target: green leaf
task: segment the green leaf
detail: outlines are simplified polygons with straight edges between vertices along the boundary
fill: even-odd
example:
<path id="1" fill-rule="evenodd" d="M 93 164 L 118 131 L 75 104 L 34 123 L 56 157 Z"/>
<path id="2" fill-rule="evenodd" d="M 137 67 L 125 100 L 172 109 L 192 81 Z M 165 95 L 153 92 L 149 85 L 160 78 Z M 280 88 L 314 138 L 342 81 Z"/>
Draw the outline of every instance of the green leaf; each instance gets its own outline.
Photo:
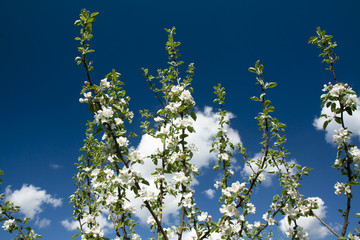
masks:
<path id="1" fill-rule="evenodd" d="M 272 88 L 277 86 L 277 83 L 275 82 L 270 82 L 269 84 L 268 82 L 267 88 Z"/>
<path id="2" fill-rule="evenodd" d="M 103 127 L 99 127 L 95 132 L 94 135 L 96 135 L 103 131 L 104 130 Z"/>
<path id="3" fill-rule="evenodd" d="M 332 120 L 333 119 L 328 119 L 330 120 L 326 120 L 323 125 L 323 130 L 325 131 L 328 125 Z"/>
<path id="4" fill-rule="evenodd" d="M 255 68 L 251 67 L 249 67 L 248 71 L 255 73 L 257 73 Z"/>
<path id="5" fill-rule="evenodd" d="M 256 101 L 260 101 L 258 97 L 254 96 L 249 99 Z"/>
<path id="6" fill-rule="evenodd" d="M 197 117 L 195 112 L 193 111 L 191 111 L 190 114 L 191 118 L 195 121 L 196 121 Z"/>

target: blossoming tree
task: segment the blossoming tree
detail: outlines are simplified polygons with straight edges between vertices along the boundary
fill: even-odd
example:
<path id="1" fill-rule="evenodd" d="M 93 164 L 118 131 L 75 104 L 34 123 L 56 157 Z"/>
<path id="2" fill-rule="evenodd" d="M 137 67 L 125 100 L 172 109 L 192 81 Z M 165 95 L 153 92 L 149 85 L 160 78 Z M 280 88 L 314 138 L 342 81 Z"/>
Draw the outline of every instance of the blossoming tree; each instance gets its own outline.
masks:
<path id="1" fill-rule="evenodd" d="M 338 59 L 332 49 L 336 46 L 331 37 L 318 27 L 316 36 L 310 38 L 309 43 L 314 44 L 322 51 L 320 55 L 329 66 L 334 82 L 324 86 L 324 93 L 321 97 L 322 104 L 331 109 L 332 115 L 321 115 L 325 120 L 323 127 L 325 130 L 330 122 L 335 121 L 339 127 L 332 138 L 339 148 L 334 165 L 346 178 L 345 182 L 335 184 L 335 194 L 346 196 L 346 207 L 341 212 L 345 221 L 339 234 L 313 212 L 318 206 L 317 198 L 306 198 L 299 190 L 301 180 L 311 169 L 288 161 L 289 154 L 284 146 L 286 139 L 283 133 L 286 125 L 273 116 L 275 109 L 266 95 L 269 90 L 277 86 L 276 82 L 266 82 L 263 77 L 263 65 L 258 61 L 248 70 L 256 75 L 256 82 L 259 86 L 259 95 L 250 98 L 258 103 L 261 110 L 256 118 L 262 137 L 260 144 L 261 157 L 255 159 L 249 158 L 245 147 L 240 143 L 232 143 L 226 128 L 229 124 L 229 113 L 224 109 L 225 99 L 225 89 L 219 84 L 214 87 L 216 99 L 213 101 L 219 105 L 217 114 L 218 126 L 210 151 L 216 154 L 218 160 L 213 168 L 223 177 L 213 185 L 220 192 L 219 207 L 220 219 L 215 219 L 195 201 L 193 183 L 200 170 L 193 162 L 194 153 L 198 151 L 197 146 L 189 141 L 189 136 L 195 132 L 194 123 L 197 119 L 191 85 L 195 68 L 193 63 L 188 65 L 185 77 L 181 77 L 179 66 L 183 65 L 178 48 L 180 44 L 174 40 L 175 28 L 167 29 L 168 37 L 166 48 L 169 56 L 167 69 L 157 69 L 157 75 L 153 77 L 148 69 L 143 69 L 143 73 L 160 106 L 156 113 L 145 109 L 139 112 L 145 120 L 141 123 L 142 132 L 161 142 L 161 147 L 154 150 L 152 154 L 147 156 L 129 146 L 130 139 L 138 135 L 128 130 L 134 115 L 129 106 L 130 97 L 126 95 L 119 73 L 113 70 L 96 84 L 90 74 L 93 69 L 92 61 L 88 60 L 87 56 L 94 51 L 90 47 L 89 42 L 92 38 L 92 27 L 98 13 L 91 13 L 83 9 L 75 25 L 81 27 L 78 48 L 80 55 L 75 59 L 78 65 L 82 65 L 85 69 L 87 79 L 81 93 L 80 102 L 88 104 L 89 110 L 95 117 L 87 123 L 86 138 L 82 149 L 84 153 L 76 164 L 78 171 L 74 178 L 77 189 L 70 198 L 74 209 L 73 217 L 78 223 L 78 235 L 83 239 L 109 239 L 105 235 L 97 217 L 105 213 L 112 223 L 116 240 L 125 239 L 141 239 L 136 230 L 137 220 L 134 216 L 136 208 L 132 201 L 139 198 L 150 216 L 147 221 L 154 239 L 185 239 L 185 234 L 191 232 L 194 239 L 273 239 L 271 230 L 265 231 L 269 226 L 277 224 L 276 217 L 280 215 L 285 216 L 290 226 L 286 234 L 293 239 L 308 239 L 308 234 L 298 223 L 299 217 L 316 217 L 337 239 L 360 239 L 359 235 L 348 233 L 348 228 L 352 198 L 352 187 L 359 184 L 360 149 L 349 142 L 352 133 L 347 129 L 344 114 L 351 115 L 357 109 L 358 99 L 356 93 L 346 84 L 338 82 L 335 75 L 334 64 Z M 253 199 L 254 189 L 260 185 L 264 179 L 264 173 L 277 175 L 282 190 L 268 200 L 269 209 L 261 213 L 262 218 L 252 222 L 249 217 L 257 212 Z M 40 237 L 29 228 L 27 233 L 22 232 L 28 220 L 16 219 L 12 214 L 19 210 L 8 202 L 0 207 L 4 231 L 19 231 L 18 239 L 32 239 Z M 176 225 L 170 226 L 165 223 L 164 216 L 166 201 L 170 196 L 177 200 L 180 217 Z M 243 164 L 251 169 L 251 174 L 246 179 L 233 172 L 234 156 L 235 151 L 241 154 Z M 152 161 L 153 170 L 151 179 L 144 177 L 139 170 L 144 161 Z"/>

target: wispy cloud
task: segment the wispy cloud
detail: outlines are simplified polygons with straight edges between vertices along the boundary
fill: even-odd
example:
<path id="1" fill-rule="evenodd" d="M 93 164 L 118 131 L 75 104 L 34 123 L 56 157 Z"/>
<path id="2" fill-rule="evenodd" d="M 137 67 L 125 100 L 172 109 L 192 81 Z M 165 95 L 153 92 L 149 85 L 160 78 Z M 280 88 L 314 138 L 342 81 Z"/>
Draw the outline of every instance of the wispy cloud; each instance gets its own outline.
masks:
<path id="1" fill-rule="evenodd" d="M 40 229 L 43 228 L 44 228 L 50 225 L 51 224 L 51 220 L 45 218 L 41 219 L 37 218 L 35 222 L 35 226 L 39 227 Z"/>
<path id="2" fill-rule="evenodd" d="M 209 199 L 213 199 L 215 195 L 216 191 L 213 189 L 208 189 L 204 191 L 205 194 Z"/>
<path id="3" fill-rule="evenodd" d="M 50 164 L 49 166 L 54 169 L 56 170 L 62 168 L 62 165 L 56 164 Z"/>

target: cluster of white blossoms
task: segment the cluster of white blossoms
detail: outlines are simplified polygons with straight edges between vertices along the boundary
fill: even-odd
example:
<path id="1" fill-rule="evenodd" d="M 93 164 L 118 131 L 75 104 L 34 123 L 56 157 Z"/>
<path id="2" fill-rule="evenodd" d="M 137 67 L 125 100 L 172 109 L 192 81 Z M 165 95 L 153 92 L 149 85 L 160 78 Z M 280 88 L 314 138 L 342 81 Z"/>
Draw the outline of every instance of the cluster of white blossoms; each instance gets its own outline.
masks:
<path id="1" fill-rule="evenodd" d="M 120 137 L 117 138 L 116 141 L 120 147 L 127 147 L 129 143 L 128 139 L 125 137 L 120 136 Z"/>
<path id="2" fill-rule="evenodd" d="M 198 221 L 201 221 L 206 222 L 211 221 L 212 217 L 211 215 L 208 215 L 208 212 L 201 212 L 201 214 L 197 217 Z"/>
<path id="3" fill-rule="evenodd" d="M 180 107 L 181 107 L 181 102 L 171 102 L 164 108 L 174 113 L 178 112 Z"/>
<path id="4" fill-rule="evenodd" d="M 183 119 L 179 118 L 178 118 L 173 121 L 173 123 L 176 127 L 181 128 L 193 127 L 193 120 L 188 117 L 184 117 Z"/>
<path id="5" fill-rule="evenodd" d="M 186 184 L 188 182 L 189 178 L 187 176 L 186 177 L 184 172 L 183 172 L 177 172 L 176 174 L 175 172 L 175 177 L 174 175 L 172 179 L 175 184 L 181 183 L 182 184 Z"/>
<path id="6" fill-rule="evenodd" d="M 156 201 L 157 197 L 157 194 L 153 191 L 147 187 L 143 186 L 139 192 L 139 195 L 143 198 L 141 199 L 145 202 L 146 201 L 152 202 Z"/>
<path id="7" fill-rule="evenodd" d="M 296 230 L 291 228 L 288 229 L 286 233 L 287 237 L 292 238 L 290 237 L 295 237 L 295 239 L 304 240 L 308 240 L 308 234 L 302 227 L 298 226 L 297 225 Z"/>
<path id="8" fill-rule="evenodd" d="M 193 193 L 191 192 L 187 192 L 187 193 L 183 195 L 183 198 L 181 202 L 183 206 L 189 208 L 189 209 L 194 207 L 195 203 L 194 205 L 192 201 Z"/>
<path id="9" fill-rule="evenodd" d="M 245 188 L 246 184 L 246 182 L 240 183 L 239 181 L 235 181 L 237 182 L 232 183 L 231 187 L 228 187 L 224 189 L 222 189 L 222 194 L 227 197 L 231 197 L 233 192 L 236 196 L 239 196 L 241 192 L 242 189 Z M 215 187 L 217 187 L 218 189 L 218 187 L 217 183 Z"/>
<path id="10" fill-rule="evenodd" d="M 274 225 L 276 221 L 274 220 L 276 219 L 273 219 L 272 215 L 267 214 L 269 213 L 264 213 L 266 214 L 263 214 L 262 218 L 269 224 L 267 225 Z"/>
<path id="11" fill-rule="evenodd" d="M 105 107 L 102 109 L 98 110 L 94 117 L 95 121 L 97 124 L 102 123 L 106 123 L 110 121 L 114 114 L 114 112 L 111 107 Z"/>
<path id="12" fill-rule="evenodd" d="M 92 94 L 91 92 L 85 92 L 84 94 L 83 92 L 84 98 L 79 98 L 79 102 L 82 103 L 88 103 L 89 101 L 90 98 L 91 100 Z"/>
<path id="13" fill-rule="evenodd" d="M 15 219 L 10 219 L 6 220 L 3 224 L 2 228 L 6 231 L 10 231 L 12 229 L 16 226 L 15 221 Z"/>
<path id="14" fill-rule="evenodd" d="M 334 85 L 333 86 L 330 82 L 328 85 L 324 85 L 323 91 L 325 92 L 328 91 L 330 101 L 340 101 L 340 102 L 343 106 L 344 107 L 349 107 L 353 110 L 357 109 L 358 99 L 356 93 L 351 90 L 353 89 L 347 85 L 349 84 L 338 83 Z M 324 96 L 323 94 L 322 97 Z"/>
<path id="15" fill-rule="evenodd" d="M 337 144 L 339 149 L 343 149 L 344 146 L 347 145 L 348 141 L 350 137 L 350 132 L 347 130 L 342 128 L 338 130 L 334 130 L 333 141 Z"/>
<path id="16" fill-rule="evenodd" d="M 107 80 L 107 78 L 103 78 L 105 79 L 100 80 L 100 86 L 106 89 L 110 88 L 110 84 Z"/>
<path id="17" fill-rule="evenodd" d="M 236 217 L 234 218 L 238 219 L 242 216 L 241 215 L 239 211 L 236 207 L 236 206 L 235 202 L 231 202 L 230 204 L 223 204 L 221 208 L 220 209 L 220 213 L 224 214 L 229 217 Z"/>
<path id="18" fill-rule="evenodd" d="M 81 239 L 84 240 L 88 239 L 86 235 L 92 235 L 92 237 L 103 237 L 104 235 L 104 231 L 96 220 L 96 216 L 93 214 L 89 214 L 85 216 L 83 220 L 87 225 L 89 227 L 85 228 L 85 229 L 84 233 L 86 234 L 81 236 Z"/>
<path id="19" fill-rule="evenodd" d="M 190 91 L 186 89 L 185 90 L 185 86 L 177 85 L 173 85 L 169 94 L 171 102 L 167 104 L 168 105 L 164 108 L 174 113 L 178 112 L 181 106 L 184 106 L 186 109 L 195 105 L 195 101 L 194 101 Z"/>
<path id="20" fill-rule="evenodd" d="M 357 173 L 360 174 L 360 167 L 359 169 L 360 161 L 360 151 L 356 146 L 349 148 L 349 152 L 351 155 L 355 164 L 354 163 L 354 168 Z"/>
<path id="21" fill-rule="evenodd" d="M 229 160 L 230 157 L 229 156 L 227 153 L 219 153 L 218 156 L 218 158 L 225 161 Z"/>
<path id="22" fill-rule="evenodd" d="M 335 194 L 338 195 L 342 195 L 340 194 L 344 192 L 345 196 L 346 195 L 351 193 L 351 189 L 349 185 L 347 186 L 343 183 L 341 183 L 337 182 L 334 186 L 335 190 Z"/>

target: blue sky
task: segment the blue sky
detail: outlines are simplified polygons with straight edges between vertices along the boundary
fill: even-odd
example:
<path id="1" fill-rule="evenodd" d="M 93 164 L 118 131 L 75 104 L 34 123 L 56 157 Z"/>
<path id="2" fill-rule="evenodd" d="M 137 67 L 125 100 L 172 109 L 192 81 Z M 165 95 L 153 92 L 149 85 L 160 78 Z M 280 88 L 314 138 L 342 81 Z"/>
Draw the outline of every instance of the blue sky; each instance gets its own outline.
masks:
<path id="1" fill-rule="evenodd" d="M 30 191 L 26 195 L 42 196 L 37 209 L 33 205 L 27 213 L 33 216 L 32 226 L 47 239 L 70 239 L 75 232 L 69 231 L 60 223 L 66 219 L 71 220 L 72 208 L 68 204 L 68 197 L 74 190 L 72 177 L 76 170 L 73 164 L 77 161 L 84 136 L 86 121 L 91 118 L 86 106 L 78 101 L 85 76 L 84 70 L 75 64 L 74 59 L 77 55 L 77 43 L 74 39 L 80 32 L 73 24 L 82 8 L 100 12 L 94 27 L 94 38 L 91 43 L 96 52 L 91 56 L 95 67 L 92 78 L 100 80 L 113 68 L 121 73 L 128 95 L 132 98 L 130 107 L 136 113 L 132 131 L 138 131 L 141 119 L 137 110 L 156 107 L 157 102 L 142 75 L 141 67 L 148 68 L 155 75 L 157 69 L 165 67 L 167 60 L 165 45 L 167 34 L 163 29 L 175 26 L 177 30 L 176 40 L 182 43 L 180 49 L 184 63 L 195 62 L 194 94 L 197 110 L 203 112 L 206 106 L 213 106 L 213 86 L 220 82 L 227 90 L 227 109 L 234 114 L 231 124 L 252 156 L 259 152 L 260 135 L 254 117 L 260 110 L 258 105 L 248 98 L 259 93 L 253 74 L 247 71 L 259 58 L 264 65 L 264 77 L 266 81 L 276 81 L 279 85 L 268 94 L 276 108 L 275 116 L 287 125 L 287 148 L 292 154 L 289 158 L 314 169 L 303 182 L 302 192 L 307 197 L 321 197 L 326 207 L 326 221 L 335 226 L 342 221 L 337 209 L 345 204 L 345 198 L 335 196 L 333 185 L 343 179 L 331 166 L 335 160 L 336 148 L 325 140 L 325 133 L 316 129 L 313 125 L 314 119 L 321 113 L 320 98 L 322 86 L 331 80 L 331 76 L 318 56 L 318 49 L 307 44 L 308 37 L 315 35 L 317 25 L 334 36 L 339 45 L 335 50 L 340 59 L 335 68 L 338 80 L 349 83 L 355 91 L 360 92 L 360 78 L 357 71 L 360 65 L 358 42 L 360 38 L 360 2 L 355 0 L 283 1 L 246 0 L 211 1 L 143 1 L 36 1 L 5 0 L 1 2 L 0 59 L 0 77 L 3 89 L 0 100 L 3 113 L 0 122 L 2 127 L 0 167 L 5 173 L 1 190 L 14 194 L 21 189 Z M 199 193 L 203 192 L 211 187 L 206 176 L 200 176 L 197 188 Z M 261 199 L 262 195 L 277 189 L 275 180 L 271 187 L 260 187 L 254 198 Z M 0 230 L 0 239 L 10 239 L 9 235 Z M 199 197 L 207 206 L 207 195 L 201 193 Z M 51 222 L 40 229 L 40 222 L 46 223 L 45 219 Z M 352 214 L 360 208 L 353 203 Z M 141 138 L 130 143 L 136 147 Z M 259 210 L 263 203 L 257 199 Z M 352 121 L 355 126 L 359 123 L 358 119 Z M 354 217 L 349 228 L 354 228 Z M 358 134 L 353 141 L 359 143 Z M 203 169 L 206 174 L 212 167 Z"/>

